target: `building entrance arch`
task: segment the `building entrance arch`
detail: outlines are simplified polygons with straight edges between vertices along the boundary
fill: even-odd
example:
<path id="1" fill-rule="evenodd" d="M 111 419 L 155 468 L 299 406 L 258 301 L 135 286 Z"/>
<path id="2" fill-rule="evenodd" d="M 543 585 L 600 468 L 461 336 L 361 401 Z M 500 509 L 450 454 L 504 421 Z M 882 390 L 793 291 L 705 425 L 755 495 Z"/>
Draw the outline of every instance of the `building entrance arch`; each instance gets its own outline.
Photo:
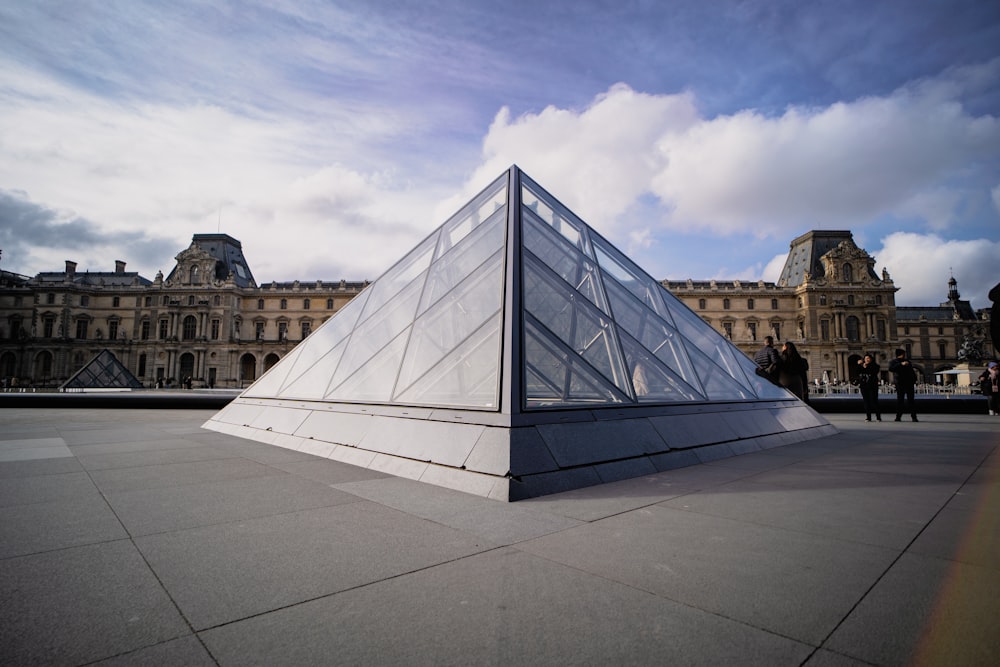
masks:
<path id="1" fill-rule="evenodd" d="M 250 353 L 245 353 L 240 360 L 240 380 L 241 386 L 245 386 L 255 381 L 256 379 L 256 359 L 254 355 Z"/>

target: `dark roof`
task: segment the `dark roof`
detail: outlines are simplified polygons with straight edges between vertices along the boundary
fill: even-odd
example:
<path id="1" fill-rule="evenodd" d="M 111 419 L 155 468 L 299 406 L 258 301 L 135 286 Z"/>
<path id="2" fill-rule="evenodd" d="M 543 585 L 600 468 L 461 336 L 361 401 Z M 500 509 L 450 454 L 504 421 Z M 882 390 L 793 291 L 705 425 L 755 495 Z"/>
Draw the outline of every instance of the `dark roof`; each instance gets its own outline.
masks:
<path id="1" fill-rule="evenodd" d="M 141 276 L 136 272 L 93 272 L 74 273 L 68 281 L 74 285 L 83 286 L 125 287 L 134 285 L 143 286 L 152 285 L 151 281 Z M 67 275 L 65 272 L 43 272 L 31 279 L 32 283 L 38 285 L 59 285 L 67 282 Z"/>
<path id="2" fill-rule="evenodd" d="M 852 233 L 848 230 L 815 230 L 806 233 L 791 242 L 788 256 L 778 281 L 778 285 L 794 287 L 803 284 L 806 272 L 813 278 L 821 278 L 826 275 L 820 258 L 827 253 L 836 248 L 843 241 L 853 241 Z M 879 277 L 872 273 L 871 278 Z"/>
<path id="3" fill-rule="evenodd" d="M 219 280 L 225 280 L 231 275 L 239 287 L 255 287 L 256 283 L 245 258 L 242 253 L 242 247 L 240 241 L 226 234 L 216 233 L 218 234 L 194 234 L 192 240 L 192 245 L 198 247 L 216 259 L 215 278 Z M 167 279 L 172 280 L 177 270 L 176 265 Z"/>

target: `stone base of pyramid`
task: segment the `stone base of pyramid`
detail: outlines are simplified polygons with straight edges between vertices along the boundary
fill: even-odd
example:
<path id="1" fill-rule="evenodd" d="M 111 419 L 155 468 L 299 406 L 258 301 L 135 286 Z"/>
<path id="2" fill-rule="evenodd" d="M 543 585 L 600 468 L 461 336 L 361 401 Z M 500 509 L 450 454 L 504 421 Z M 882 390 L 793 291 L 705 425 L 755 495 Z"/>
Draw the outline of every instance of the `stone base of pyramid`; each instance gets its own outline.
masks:
<path id="1" fill-rule="evenodd" d="M 538 414 L 530 425 L 501 424 L 503 415 L 495 415 L 497 423 L 465 423 L 472 416 L 457 410 L 364 406 L 244 398 L 237 399 L 204 424 L 205 428 L 448 488 L 504 501 L 535 497 L 650 474 L 831 435 L 838 431 L 811 408 L 797 401 L 687 405 L 622 411 L 604 409 Z M 482 422 L 482 413 L 473 417 Z"/>

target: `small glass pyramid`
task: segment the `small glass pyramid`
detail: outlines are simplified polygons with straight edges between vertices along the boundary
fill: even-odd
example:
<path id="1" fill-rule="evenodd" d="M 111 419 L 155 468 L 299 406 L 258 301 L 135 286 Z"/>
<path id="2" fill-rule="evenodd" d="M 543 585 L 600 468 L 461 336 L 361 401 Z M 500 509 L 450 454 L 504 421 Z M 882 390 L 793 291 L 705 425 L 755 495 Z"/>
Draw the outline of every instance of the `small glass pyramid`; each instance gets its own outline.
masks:
<path id="1" fill-rule="evenodd" d="M 143 385 L 117 358 L 110 350 L 104 349 L 59 387 L 64 390 L 83 389 L 142 389 Z"/>
<path id="2" fill-rule="evenodd" d="M 249 398 L 415 406 L 521 414 L 545 410 L 716 402 L 789 400 L 792 395 L 756 375 L 754 363 L 640 268 L 522 172 L 514 165 L 298 346 L 242 394 Z"/>

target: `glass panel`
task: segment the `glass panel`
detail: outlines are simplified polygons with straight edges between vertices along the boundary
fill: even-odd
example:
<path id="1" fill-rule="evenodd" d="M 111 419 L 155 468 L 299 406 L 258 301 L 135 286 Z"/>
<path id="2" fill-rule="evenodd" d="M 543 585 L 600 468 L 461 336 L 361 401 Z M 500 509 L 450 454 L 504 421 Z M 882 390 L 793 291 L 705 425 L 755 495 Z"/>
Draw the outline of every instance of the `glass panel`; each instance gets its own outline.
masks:
<path id="1" fill-rule="evenodd" d="M 498 251 L 491 260 L 453 290 L 416 321 L 400 373 L 398 388 L 404 389 L 456 347 L 469 335 L 497 313 L 501 306 L 503 255 Z M 491 363 L 497 364 L 495 357 Z"/>
<path id="2" fill-rule="evenodd" d="M 526 213 L 523 217 L 522 233 L 523 245 L 571 286 L 604 311 L 608 311 L 597 274 L 597 266 L 577 250 L 567 245 L 531 213 Z"/>
<path id="3" fill-rule="evenodd" d="M 629 383 L 619 351 L 610 319 L 538 262 L 530 252 L 525 251 L 523 264 L 524 270 L 524 308 L 579 355 L 585 359 L 623 392 L 629 393 Z"/>
<path id="4" fill-rule="evenodd" d="M 425 240 L 417 247 L 380 277 L 370 287 L 372 293 L 359 321 L 363 322 L 370 318 L 385 304 L 409 285 L 426 270 L 430 263 L 439 232 L 438 230 Z"/>
<path id="5" fill-rule="evenodd" d="M 663 319 L 672 324 L 670 315 L 664 306 L 660 298 L 661 286 L 609 244 L 595 235 L 593 240 L 595 252 L 600 266 L 604 271 L 606 276 L 610 276 Z"/>
<path id="6" fill-rule="evenodd" d="M 536 325 L 532 318 L 526 316 L 525 331 L 525 409 L 583 405 L 592 406 L 631 402 L 628 398 L 605 381 L 596 371 L 570 350 L 566 348 Z"/>
<path id="7" fill-rule="evenodd" d="M 755 397 L 748 388 L 743 386 L 706 356 L 690 341 L 686 341 L 689 355 L 697 371 L 709 400 L 751 399 Z"/>
<path id="8" fill-rule="evenodd" d="M 330 386 L 334 388 L 355 372 L 371 358 L 385 345 L 413 322 L 416 305 L 423 281 L 418 279 L 411 282 L 409 286 L 357 327 L 349 339 L 347 348 Z"/>
<path id="9" fill-rule="evenodd" d="M 492 184 L 479 196 L 443 225 L 435 257 L 439 258 L 462 241 L 470 233 L 478 227 L 480 223 L 495 216 L 506 219 L 507 187 L 507 174 L 505 173 Z"/>
<path id="10" fill-rule="evenodd" d="M 742 358 L 737 357 L 741 367 L 745 373 L 752 389 L 758 398 L 765 399 L 779 399 L 777 400 L 792 398 L 792 395 L 786 390 L 767 379 L 756 374 L 758 366 L 750 359 L 741 354 Z"/>
<path id="11" fill-rule="evenodd" d="M 393 387 L 405 347 L 409 331 L 403 332 L 381 350 L 350 377 L 328 394 L 327 398 L 355 402 L 386 402 L 390 400 Z"/>
<path id="12" fill-rule="evenodd" d="M 501 342 L 501 317 L 499 313 L 495 316 L 410 387 L 393 399 L 397 402 L 416 404 L 447 405 L 461 407 L 474 407 L 498 409 L 498 373 Z"/>
<path id="13" fill-rule="evenodd" d="M 350 301 L 295 348 L 299 352 L 296 358 L 278 364 L 276 368 L 284 363 L 292 363 L 285 385 L 285 387 L 310 369 L 316 361 L 349 336 L 372 292 L 371 285 Z M 329 369 L 331 378 L 336 367 Z"/>
<path id="14" fill-rule="evenodd" d="M 716 372 L 721 371 L 726 373 L 735 380 L 749 390 L 749 385 L 745 375 L 737 362 L 737 356 L 746 357 L 742 353 L 735 349 L 729 342 L 713 329 L 698 316 L 686 308 L 677 308 L 675 312 L 675 321 L 681 334 L 688 344 L 687 348 L 689 352 L 694 348 L 706 355 L 716 366 Z M 707 388 L 707 378 L 699 371 L 699 375 Z"/>
<path id="15" fill-rule="evenodd" d="M 669 368 L 691 386 L 700 390 L 700 382 L 686 353 L 681 337 L 676 330 L 650 310 L 616 281 L 608 277 L 604 282 L 616 324 L 624 329 Z"/>
<path id="16" fill-rule="evenodd" d="M 277 396 L 288 375 L 295 363 L 296 358 L 300 355 L 304 345 L 300 344 L 290 352 L 247 389 L 243 392 L 244 396 L 268 397 Z"/>
<path id="17" fill-rule="evenodd" d="M 586 231 L 586 225 L 577 219 L 572 214 L 547 197 L 536 192 L 525 180 L 522 189 L 522 212 L 527 211 L 533 213 L 536 217 L 562 236 L 570 245 L 592 258 L 593 254 Z"/>
<path id="18" fill-rule="evenodd" d="M 322 399 L 338 366 L 340 360 L 349 343 L 344 340 L 311 365 L 297 378 L 285 384 L 278 394 L 278 398 Z"/>
<path id="19" fill-rule="evenodd" d="M 640 402 L 688 402 L 705 400 L 705 397 L 678 377 L 668 368 L 659 362 L 657 358 L 627 334 L 620 331 L 619 338 L 622 344 L 636 399 Z"/>
<path id="20" fill-rule="evenodd" d="M 504 244 L 506 225 L 505 216 L 499 215 L 482 225 L 460 245 L 438 260 L 432 265 L 422 297 L 418 314 L 422 312 L 461 281 L 465 279 Z M 500 266 L 497 271 L 503 271 Z"/>

